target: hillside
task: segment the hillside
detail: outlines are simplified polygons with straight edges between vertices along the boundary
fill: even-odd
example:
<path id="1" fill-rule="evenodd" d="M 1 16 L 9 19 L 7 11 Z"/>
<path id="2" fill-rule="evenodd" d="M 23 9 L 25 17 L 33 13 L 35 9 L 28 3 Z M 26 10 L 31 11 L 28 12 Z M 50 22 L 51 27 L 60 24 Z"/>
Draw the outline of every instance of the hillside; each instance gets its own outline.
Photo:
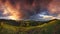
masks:
<path id="1" fill-rule="evenodd" d="M 35 21 L 22 21 L 24 20 L 20 21 L 8 20 L 0 20 L 0 34 L 60 34 L 60 20 L 55 19 L 50 21 L 45 22 Z"/>

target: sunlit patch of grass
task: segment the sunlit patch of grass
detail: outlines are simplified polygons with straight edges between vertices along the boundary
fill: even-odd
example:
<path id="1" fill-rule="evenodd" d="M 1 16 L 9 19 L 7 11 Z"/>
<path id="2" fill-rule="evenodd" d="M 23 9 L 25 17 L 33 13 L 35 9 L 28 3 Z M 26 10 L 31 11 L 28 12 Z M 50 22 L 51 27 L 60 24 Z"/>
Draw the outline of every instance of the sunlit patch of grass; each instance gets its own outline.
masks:
<path id="1" fill-rule="evenodd" d="M 16 30 L 20 27 L 12 26 L 7 24 L 3 24 L 2 26 L 1 24 L 2 28 L 3 28 L 14 31 L 18 31 Z"/>

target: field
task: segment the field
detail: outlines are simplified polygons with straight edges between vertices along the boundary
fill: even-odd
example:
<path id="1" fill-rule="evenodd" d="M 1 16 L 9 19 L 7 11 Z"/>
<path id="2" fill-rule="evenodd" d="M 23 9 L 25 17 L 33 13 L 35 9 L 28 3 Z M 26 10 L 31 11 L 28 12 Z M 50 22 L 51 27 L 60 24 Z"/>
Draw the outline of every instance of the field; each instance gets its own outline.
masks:
<path id="1" fill-rule="evenodd" d="M 58 20 L 56 19 L 44 22 L 38 21 L 34 21 L 28 20 L 26 21 L 22 20 L 20 21 L 8 20 L 1 19 L 0 22 L 0 34 L 60 34 L 60 20 Z"/>

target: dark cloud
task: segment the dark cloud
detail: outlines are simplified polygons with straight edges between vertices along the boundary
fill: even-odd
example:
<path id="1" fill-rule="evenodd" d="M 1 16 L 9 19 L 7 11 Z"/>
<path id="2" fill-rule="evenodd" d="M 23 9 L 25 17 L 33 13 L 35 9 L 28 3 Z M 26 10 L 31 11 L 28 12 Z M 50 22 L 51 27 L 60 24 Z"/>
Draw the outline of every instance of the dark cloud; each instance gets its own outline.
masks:
<path id="1" fill-rule="evenodd" d="M 24 18 L 28 18 L 33 15 L 37 14 L 44 11 L 41 10 L 47 9 L 48 4 L 53 0 L 2 0 L 3 4 L 4 3 L 7 1 L 9 1 L 12 6 L 15 7 L 13 6 L 17 7 L 15 6 L 19 3 L 20 8 L 19 6 L 20 9 L 18 10 L 21 10 L 20 13 L 21 11 L 23 16 L 24 14 Z M 32 6 L 34 2 L 35 6 Z"/>
<path id="2" fill-rule="evenodd" d="M 0 16 L 2 16 L 3 11 L 1 9 L 0 12 Z"/>
<path id="3" fill-rule="evenodd" d="M 9 0 L 12 5 L 15 5 L 16 3 L 16 1 L 14 0 Z"/>

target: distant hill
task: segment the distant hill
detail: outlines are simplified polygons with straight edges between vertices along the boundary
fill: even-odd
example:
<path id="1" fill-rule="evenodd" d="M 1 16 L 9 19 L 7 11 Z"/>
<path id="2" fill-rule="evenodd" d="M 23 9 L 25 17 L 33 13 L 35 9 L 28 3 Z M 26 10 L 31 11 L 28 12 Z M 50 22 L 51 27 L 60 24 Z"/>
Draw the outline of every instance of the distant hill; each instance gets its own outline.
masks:
<path id="1" fill-rule="evenodd" d="M 60 34 L 60 20 L 55 19 L 53 20 L 52 20 L 48 23 L 42 24 L 44 25 L 36 26 L 36 27 L 31 29 L 30 31 L 29 29 L 29 33 L 30 33 L 36 34 L 34 33 L 39 34 Z M 31 31 L 32 31 L 33 32 L 31 32 Z"/>
<path id="2" fill-rule="evenodd" d="M 4 22 L 2 23 L 11 25 L 16 26 L 21 26 L 19 25 L 26 26 L 28 24 L 31 26 L 35 26 L 41 24 L 48 23 L 50 21 L 40 21 L 28 20 L 17 20 L 19 21 L 15 20 L 10 20 L 4 19 L 0 19 L 0 23 Z"/>

